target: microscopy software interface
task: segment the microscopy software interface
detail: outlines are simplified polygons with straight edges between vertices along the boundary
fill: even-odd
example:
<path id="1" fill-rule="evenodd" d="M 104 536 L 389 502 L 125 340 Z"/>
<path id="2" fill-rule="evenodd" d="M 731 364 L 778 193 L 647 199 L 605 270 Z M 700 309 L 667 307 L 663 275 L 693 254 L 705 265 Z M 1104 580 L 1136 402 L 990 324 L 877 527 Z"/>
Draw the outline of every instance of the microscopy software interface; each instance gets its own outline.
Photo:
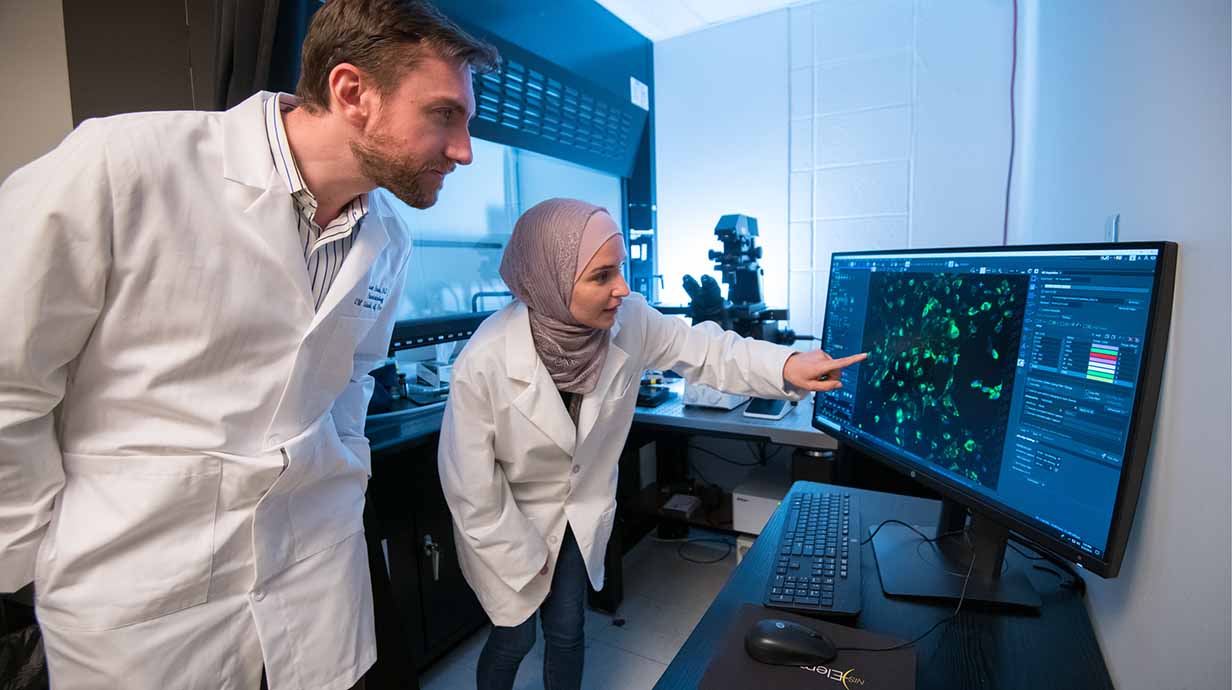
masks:
<path id="1" fill-rule="evenodd" d="M 1111 254 L 1084 250 L 930 254 L 838 254 L 833 259 L 824 332 L 824 348 L 835 357 L 868 351 L 868 360 L 843 372 L 843 389 L 817 402 L 817 421 L 897 458 L 942 469 L 968 488 L 1054 528 L 1059 537 L 1096 556 L 1103 554 L 1119 482 L 1155 276 L 1156 249 L 1133 249 Z"/>

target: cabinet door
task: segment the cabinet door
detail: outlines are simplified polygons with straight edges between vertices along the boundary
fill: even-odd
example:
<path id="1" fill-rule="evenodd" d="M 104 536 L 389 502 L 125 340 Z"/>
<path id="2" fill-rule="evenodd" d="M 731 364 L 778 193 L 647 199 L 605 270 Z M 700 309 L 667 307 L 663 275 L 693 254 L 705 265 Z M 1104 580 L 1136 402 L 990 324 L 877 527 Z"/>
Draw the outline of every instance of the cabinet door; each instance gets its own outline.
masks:
<path id="1" fill-rule="evenodd" d="M 435 458 L 436 445 L 432 444 L 432 462 L 418 462 L 414 494 L 415 537 L 417 548 L 420 597 L 425 654 L 429 660 L 436 657 L 484 624 L 487 619 L 474 594 L 464 579 L 458 563 L 451 516 L 441 488 Z"/>

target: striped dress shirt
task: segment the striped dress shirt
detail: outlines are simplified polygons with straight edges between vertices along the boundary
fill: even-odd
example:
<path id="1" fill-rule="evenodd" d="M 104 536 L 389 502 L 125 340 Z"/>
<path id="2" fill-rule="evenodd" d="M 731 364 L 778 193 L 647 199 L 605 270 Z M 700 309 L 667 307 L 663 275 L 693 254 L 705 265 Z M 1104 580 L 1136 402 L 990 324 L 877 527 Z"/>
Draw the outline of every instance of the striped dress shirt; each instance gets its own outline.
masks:
<path id="1" fill-rule="evenodd" d="M 297 211 L 298 231 L 314 302 L 314 310 L 319 308 L 352 246 L 368 208 L 367 193 L 356 196 L 338 215 L 323 228 L 313 220 L 319 203 L 303 180 L 288 144 L 282 115 L 298 106 L 298 99 L 289 94 L 279 93 L 267 100 L 265 113 L 268 138 L 274 165 L 278 173 L 286 182 Z"/>

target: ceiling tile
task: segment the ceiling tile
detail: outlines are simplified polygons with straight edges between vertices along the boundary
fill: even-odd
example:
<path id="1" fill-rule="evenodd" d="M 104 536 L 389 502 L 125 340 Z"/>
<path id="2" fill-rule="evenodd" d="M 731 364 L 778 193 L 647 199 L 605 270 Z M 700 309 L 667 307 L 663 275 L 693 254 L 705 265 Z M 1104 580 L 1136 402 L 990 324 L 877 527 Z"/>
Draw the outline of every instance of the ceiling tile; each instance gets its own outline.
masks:
<path id="1" fill-rule="evenodd" d="M 716 24 L 743 18 L 779 9 L 793 4 L 793 0 L 684 0 L 685 4 L 704 19 L 707 24 Z"/>
<path id="2" fill-rule="evenodd" d="M 685 6 L 681 0 L 596 0 L 601 4 L 632 27 L 653 41 L 659 41 L 694 31 L 706 27 L 706 20 Z"/>

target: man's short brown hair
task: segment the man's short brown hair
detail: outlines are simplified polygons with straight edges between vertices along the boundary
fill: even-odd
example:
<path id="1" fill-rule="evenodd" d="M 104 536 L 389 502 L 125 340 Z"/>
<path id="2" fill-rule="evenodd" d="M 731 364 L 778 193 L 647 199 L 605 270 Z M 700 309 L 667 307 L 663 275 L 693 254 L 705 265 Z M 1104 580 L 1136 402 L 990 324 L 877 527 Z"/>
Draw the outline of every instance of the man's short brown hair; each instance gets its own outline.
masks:
<path id="1" fill-rule="evenodd" d="M 296 91 L 304 106 L 312 113 L 330 109 L 328 75 L 340 62 L 353 64 L 373 79 L 380 93 L 389 94 L 427 51 L 441 58 L 466 64 L 481 72 L 493 70 L 499 65 L 500 58 L 496 48 L 470 35 L 425 0 L 330 0 L 314 14 L 302 46 L 301 73 Z"/>

